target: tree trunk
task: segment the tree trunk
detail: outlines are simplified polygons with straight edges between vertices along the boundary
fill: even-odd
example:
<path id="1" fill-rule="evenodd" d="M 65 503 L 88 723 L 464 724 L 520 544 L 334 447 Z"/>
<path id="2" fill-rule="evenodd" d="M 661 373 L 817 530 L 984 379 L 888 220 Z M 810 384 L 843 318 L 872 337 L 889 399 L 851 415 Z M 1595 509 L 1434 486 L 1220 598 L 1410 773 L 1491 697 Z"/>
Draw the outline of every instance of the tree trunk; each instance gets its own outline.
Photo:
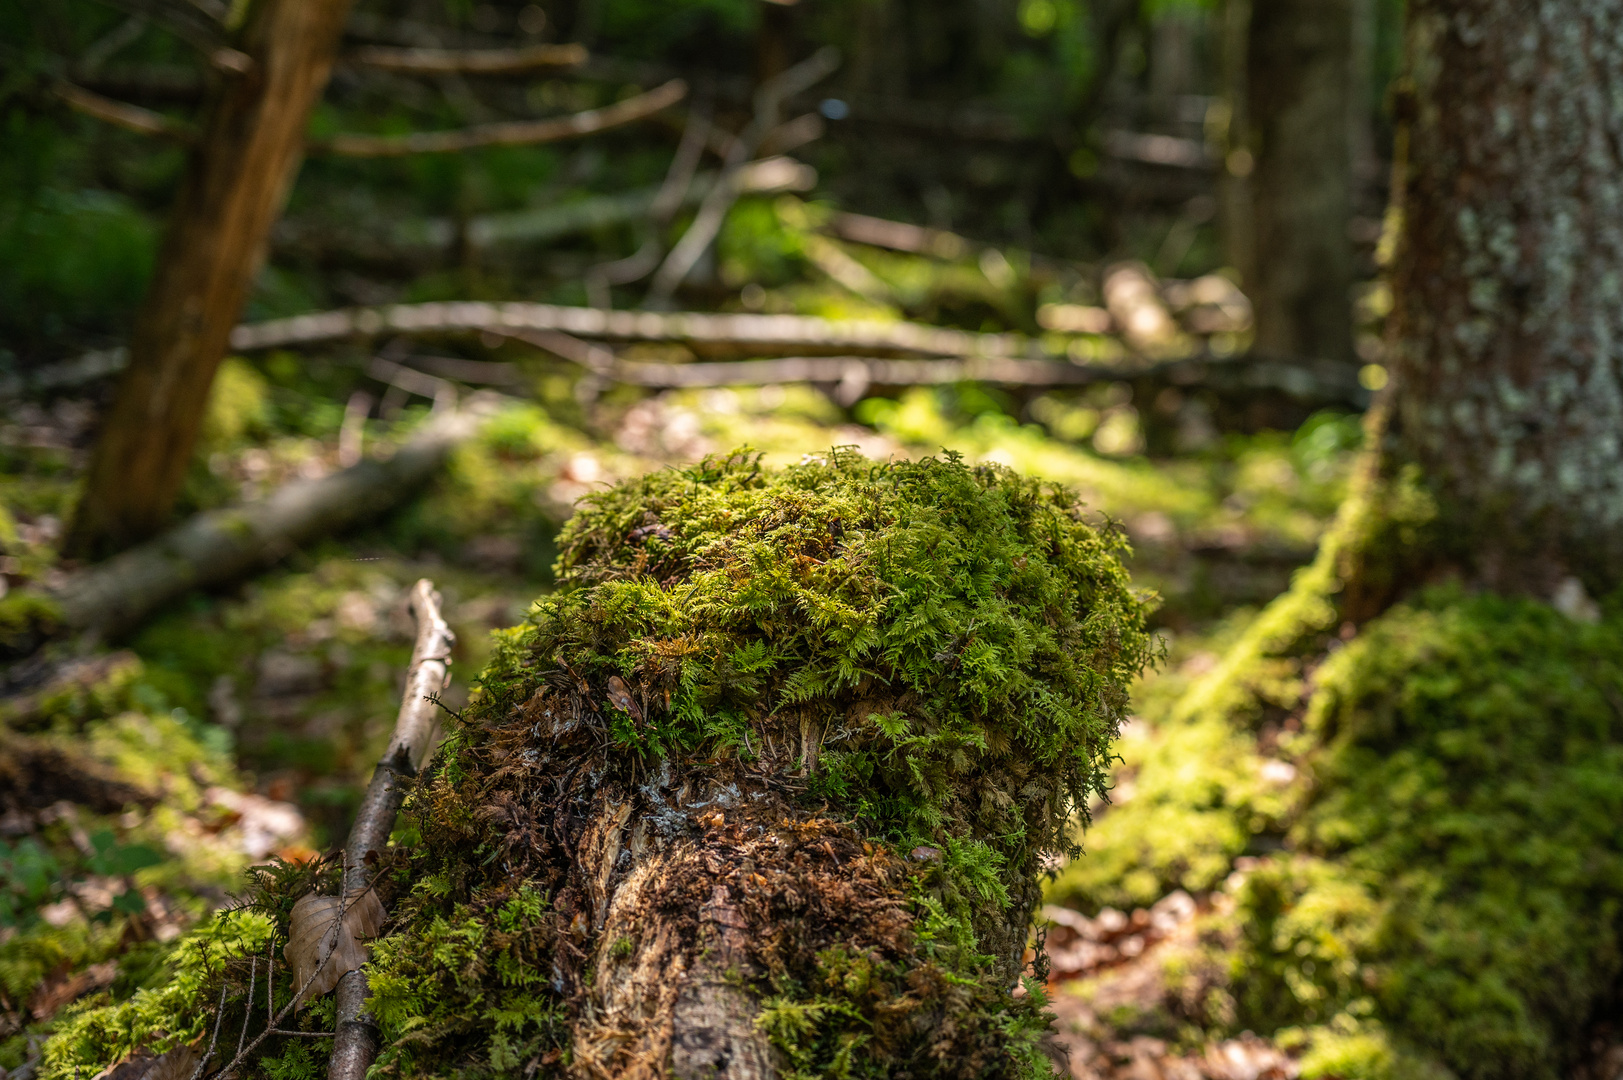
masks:
<path id="1" fill-rule="evenodd" d="M 254 61 L 249 71 L 222 84 L 181 189 L 149 291 L 132 333 L 131 359 L 96 446 L 67 547 L 74 555 L 97 556 L 127 546 L 161 528 L 183 483 L 216 369 L 262 260 L 265 242 L 298 167 L 308 115 L 325 87 L 351 0 L 258 0 L 244 34 L 244 48 Z"/>
<path id="2" fill-rule="evenodd" d="M 1395 306 L 1392 326 L 1401 453 L 1420 466 L 1438 498 L 1446 550 L 1473 578 L 1497 590 L 1548 596 L 1572 574 L 1596 594 L 1618 584 L 1623 545 L 1623 398 L 1618 355 L 1623 336 L 1623 113 L 1615 94 L 1623 82 L 1623 9 L 1616 3 L 1574 0 L 1534 7 L 1505 0 L 1416 0 L 1410 10 L 1409 61 L 1414 93 L 1400 243 L 1393 272 Z"/>
<path id="3" fill-rule="evenodd" d="M 1243 43 L 1244 84 L 1230 91 L 1244 94 L 1244 109 L 1236 109 L 1236 153 L 1229 158 L 1230 173 L 1244 186 L 1249 208 L 1232 230 L 1245 233 L 1240 264 L 1255 308 L 1256 349 L 1274 355 L 1350 360 L 1352 342 L 1350 299 L 1354 261 L 1347 231 L 1352 212 L 1352 72 L 1355 4 L 1350 0 L 1255 0 L 1237 5 L 1231 1 L 1231 18 L 1246 20 L 1227 34 L 1231 49 Z"/>

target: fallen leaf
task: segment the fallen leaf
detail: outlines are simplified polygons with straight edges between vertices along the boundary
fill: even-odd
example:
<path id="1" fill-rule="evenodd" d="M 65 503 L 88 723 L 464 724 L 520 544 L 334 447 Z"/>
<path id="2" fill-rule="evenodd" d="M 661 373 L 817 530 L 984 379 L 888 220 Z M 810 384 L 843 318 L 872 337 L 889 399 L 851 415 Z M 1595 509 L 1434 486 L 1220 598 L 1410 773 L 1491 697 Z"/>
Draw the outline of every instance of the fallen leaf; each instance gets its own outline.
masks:
<path id="1" fill-rule="evenodd" d="M 96 1076 L 92 1080 L 190 1080 L 203 1053 L 202 1039 L 195 1042 L 181 1045 L 155 1057 L 143 1052 L 137 1052 L 113 1064 Z"/>
<path id="2" fill-rule="evenodd" d="M 369 889 L 350 898 L 339 925 L 340 897 L 308 894 L 296 903 L 291 914 L 289 936 L 284 955 L 293 968 L 295 987 L 303 987 L 296 1009 L 328 993 L 346 973 L 362 967 L 369 953 L 358 939 L 376 936 L 386 914 L 375 892 Z"/>
<path id="3" fill-rule="evenodd" d="M 640 721 L 642 717 L 641 709 L 633 698 L 626 684 L 617 676 L 611 676 L 608 682 L 608 692 L 610 701 L 612 705 L 631 716 L 633 720 Z"/>

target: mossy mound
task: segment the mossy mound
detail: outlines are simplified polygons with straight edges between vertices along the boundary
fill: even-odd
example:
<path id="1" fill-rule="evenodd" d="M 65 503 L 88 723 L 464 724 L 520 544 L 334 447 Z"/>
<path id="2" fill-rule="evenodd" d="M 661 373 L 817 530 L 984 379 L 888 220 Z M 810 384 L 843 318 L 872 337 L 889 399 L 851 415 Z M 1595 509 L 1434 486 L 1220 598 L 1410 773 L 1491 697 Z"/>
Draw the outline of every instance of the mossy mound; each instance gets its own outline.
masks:
<path id="1" fill-rule="evenodd" d="M 1033 1066 L 1037 1003 L 1009 998 L 1044 853 L 1065 848 L 1068 811 L 1100 790 L 1130 681 L 1150 657 L 1145 601 L 1128 587 L 1119 535 L 1089 525 L 1071 494 L 994 467 L 970 468 L 955 458 L 878 465 L 841 450 L 824 458 L 775 472 L 744 455 L 645 477 L 590 499 L 560 539 L 560 594 L 537 602 L 525 624 L 502 635 L 476 701 L 460 719 L 409 813 L 421 836 L 397 927 L 380 945 L 374 983 L 390 1071 L 483 1073 L 566 1050 L 570 983 L 593 978 L 570 953 L 569 920 L 578 917 L 567 846 L 545 836 L 578 802 L 557 792 L 622 782 L 672 792 L 690 787 L 737 791 L 760 802 L 734 838 L 777 829 L 781 857 L 747 859 L 756 917 L 775 932 L 753 935 L 766 1028 L 786 1060 L 809 1074 L 833 1067 L 843 1075 L 1011 1075 Z M 699 826 L 673 799 L 664 834 L 724 840 L 720 819 Z M 843 876 L 805 865 L 806 851 L 844 866 Z"/>
<path id="2" fill-rule="evenodd" d="M 729 890 L 744 945 L 728 978 L 757 1003 L 754 1023 L 787 1076 L 1020 1076 L 1044 1072 L 1040 983 L 1012 996 L 1045 855 L 1067 849 L 1070 814 L 1101 792 L 1131 681 L 1152 657 L 1147 598 L 1129 588 L 1120 533 L 1091 523 L 1068 490 L 955 458 L 881 464 L 842 450 L 777 471 L 744 454 L 630 481 L 588 499 L 560 539 L 559 592 L 536 602 L 522 626 L 496 634 L 494 657 L 406 808 L 398 858 L 379 873 L 394 912 L 368 968 L 383 1045 L 381 1076 L 560 1076 L 602 1048 L 581 1043 L 590 997 L 649 943 L 604 927 L 605 895 L 648 850 L 697 852 L 640 911 L 695 964 L 709 953 L 718 885 Z M 324 1065 L 301 1041 L 271 1038 L 245 1072 L 288 1080 L 317 1076 Z M 292 896 L 312 875 L 264 875 L 252 899 L 280 949 Z M 223 1000 L 228 1030 L 236 1030 L 252 970 L 233 959 L 188 1001 Z M 100 1067 L 83 1043 L 52 1060 Z M 155 1037 L 165 1022 L 141 1018 Z"/>
<path id="3" fill-rule="evenodd" d="M 1220 891 L 1199 952 L 1168 957 L 1166 1015 L 1123 1016 L 1120 1036 L 1144 1030 L 1196 1039 L 1255 1031 L 1302 1049 L 1303 1076 L 1554 1079 L 1584 1065 L 1623 991 L 1623 659 L 1623 613 L 1612 611 L 1597 624 L 1580 623 L 1536 602 L 1434 587 L 1357 626 L 1349 614 L 1369 598 L 1348 594 L 1350 571 L 1378 559 L 1389 568 L 1423 550 L 1427 506 L 1410 478 L 1366 475 L 1314 565 L 1248 627 L 1220 664 L 1150 719 L 1144 748 L 1132 751 L 1134 793 L 1102 816 L 1089 847 L 1129 847 L 1131 855 L 1074 863 L 1057 882 L 1051 897 L 1080 906 L 1143 902 L 1175 887 Z"/>

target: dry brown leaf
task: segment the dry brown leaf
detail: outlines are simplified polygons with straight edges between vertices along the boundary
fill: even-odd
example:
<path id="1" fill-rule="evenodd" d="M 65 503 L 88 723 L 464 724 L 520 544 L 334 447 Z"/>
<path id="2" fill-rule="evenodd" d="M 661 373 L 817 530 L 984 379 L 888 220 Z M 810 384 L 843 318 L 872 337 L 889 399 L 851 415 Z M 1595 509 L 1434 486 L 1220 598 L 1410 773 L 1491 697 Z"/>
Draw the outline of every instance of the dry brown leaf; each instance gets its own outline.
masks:
<path id="1" fill-rule="evenodd" d="M 195 1042 L 178 1046 L 155 1057 L 140 1051 L 104 1069 L 94 1080 L 190 1080 L 203 1053 L 202 1039 Z"/>
<path id="2" fill-rule="evenodd" d="M 641 709 L 631 694 L 625 682 L 617 676 L 611 676 L 608 682 L 608 693 L 611 704 L 630 716 L 636 721 L 640 721 L 642 717 Z"/>
<path id="3" fill-rule="evenodd" d="M 369 889 L 350 898 L 343 911 L 342 925 L 337 925 L 341 900 L 336 896 L 307 894 L 296 903 L 291 914 L 288 943 L 283 954 L 294 969 L 294 986 L 305 988 L 299 997 L 296 1009 L 328 993 L 344 975 L 365 963 L 369 952 L 357 940 L 376 936 L 386 914 L 375 892 Z"/>

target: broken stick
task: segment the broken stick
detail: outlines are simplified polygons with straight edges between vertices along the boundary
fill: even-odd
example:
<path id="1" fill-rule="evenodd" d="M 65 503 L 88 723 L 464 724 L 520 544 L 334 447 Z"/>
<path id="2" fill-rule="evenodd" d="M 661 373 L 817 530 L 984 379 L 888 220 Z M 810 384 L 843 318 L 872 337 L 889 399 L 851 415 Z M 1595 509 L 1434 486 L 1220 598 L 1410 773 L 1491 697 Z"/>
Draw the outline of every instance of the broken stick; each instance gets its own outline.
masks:
<path id="1" fill-rule="evenodd" d="M 417 635 L 393 737 L 376 766 L 346 843 L 343 895 L 357 895 L 371 886 L 372 871 L 366 857 L 385 850 L 409 781 L 415 778 L 429 750 L 436 717 L 437 696 L 449 683 L 449 668 L 455 636 L 441 614 L 439 596 L 429 579 L 420 579 L 410 593 L 410 608 L 417 620 Z M 363 1009 L 369 990 L 364 972 L 358 968 L 345 973 L 338 981 L 335 1043 L 329 1066 L 329 1080 L 363 1080 L 378 1050 L 378 1031 Z"/>

